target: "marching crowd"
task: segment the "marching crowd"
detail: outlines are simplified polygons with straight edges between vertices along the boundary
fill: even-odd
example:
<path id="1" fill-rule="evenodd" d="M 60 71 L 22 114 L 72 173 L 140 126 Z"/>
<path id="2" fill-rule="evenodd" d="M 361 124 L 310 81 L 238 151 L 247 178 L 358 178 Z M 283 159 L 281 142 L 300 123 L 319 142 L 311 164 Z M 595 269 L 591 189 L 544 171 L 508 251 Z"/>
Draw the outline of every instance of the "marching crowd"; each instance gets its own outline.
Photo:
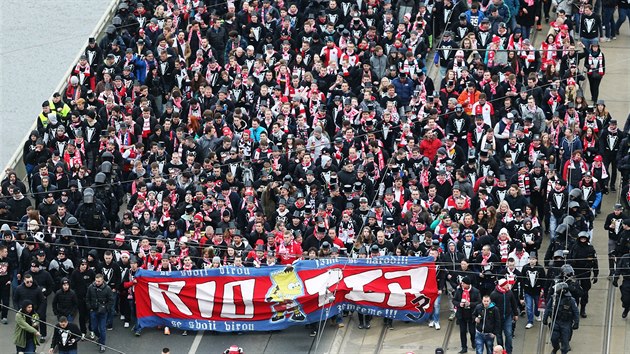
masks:
<path id="1" fill-rule="evenodd" d="M 587 315 L 588 291 L 599 277 L 598 258 L 592 245 L 594 219 L 601 211 L 602 196 L 621 186 L 621 201 L 604 222 L 609 237 L 608 256 L 615 286 L 621 275 L 625 319 L 630 308 L 630 220 L 623 210 L 629 210 L 630 139 L 599 98 L 599 85 L 606 72 L 606 61 L 598 41 L 615 39 L 630 10 L 627 0 L 592 2 L 514 0 L 417 2 L 412 0 L 298 1 L 122 0 L 102 39 L 91 38 L 64 89 L 43 102 L 35 129 L 22 149 L 27 176 L 8 170 L 0 194 L 0 280 L 1 322 L 6 324 L 9 308 L 17 309 L 15 342 L 18 352 L 30 352 L 47 337 L 46 314 L 49 304 L 58 320 L 50 347 L 74 354 L 81 336 L 98 338 L 101 353 L 105 351 L 106 332 L 116 324 L 115 315 L 139 337 L 141 330 L 135 319 L 134 280 L 137 270 L 184 270 L 230 266 L 260 267 L 322 257 L 429 256 L 436 258 L 439 295 L 428 325 L 440 330 L 440 300 L 449 301 L 450 319 L 459 322 L 462 354 L 471 346 L 479 353 L 492 352 L 495 342 L 512 354 L 512 339 L 519 315 L 526 317 L 526 329 L 532 328 L 535 320 L 551 324 L 553 351 L 568 352 L 571 333 Z M 541 21 L 551 22 L 539 48 L 530 39 L 533 32 L 542 30 Z M 432 62 L 440 69 L 440 82 L 434 82 L 426 73 Z M 370 329 L 370 316 L 359 315 L 360 328 Z M 620 20 L 611 20 L 616 7 Z M 384 323 L 393 330 L 391 318 Z"/>

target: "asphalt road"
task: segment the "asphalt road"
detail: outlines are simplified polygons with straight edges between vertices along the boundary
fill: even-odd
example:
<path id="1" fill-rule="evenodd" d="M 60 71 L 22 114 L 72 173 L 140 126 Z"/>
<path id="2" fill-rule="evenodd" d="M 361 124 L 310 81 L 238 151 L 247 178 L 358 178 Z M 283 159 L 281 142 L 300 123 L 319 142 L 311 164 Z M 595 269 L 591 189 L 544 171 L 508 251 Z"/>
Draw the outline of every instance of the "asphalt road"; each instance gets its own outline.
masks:
<path id="1" fill-rule="evenodd" d="M 243 348 L 246 354 L 259 354 L 288 353 L 295 354 L 318 353 L 328 353 L 338 330 L 337 326 L 328 321 L 320 337 L 309 337 L 309 331 L 303 326 L 296 326 L 283 331 L 271 332 L 259 332 L 239 334 L 228 333 L 202 332 L 197 333 L 189 331 L 187 336 L 182 336 L 182 330 L 172 330 L 170 335 L 164 335 L 162 330 L 145 328 L 140 337 L 135 337 L 130 328 L 124 328 L 122 321 L 114 319 L 114 330 L 107 332 L 107 346 L 111 348 L 107 353 L 146 354 L 152 353 L 159 354 L 163 348 L 168 347 L 172 354 L 219 354 L 232 345 L 237 345 Z M 11 312 L 8 317 L 9 325 L 0 325 L 0 353 L 14 353 L 13 334 L 15 323 L 15 313 Z M 88 341 L 79 342 L 79 353 L 84 354 L 98 353 L 98 346 Z M 53 331 L 49 326 L 47 342 L 39 346 L 37 352 L 48 352 Z M 49 298 L 48 322 L 53 323 L 55 318 L 50 310 L 52 299 Z"/>
<path id="2" fill-rule="evenodd" d="M 0 136 L 0 168 L 4 168 L 13 153 L 29 130 L 41 108 L 41 103 L 50 97 L 67 69 L 74 64 L 73 61 L 101 17 L 109 5 L 111 0 L 40 0 L 34 1 L 2 0 L 2 10 L 0 10 L 0 32 L 2 36 L 0 43 Z"/>

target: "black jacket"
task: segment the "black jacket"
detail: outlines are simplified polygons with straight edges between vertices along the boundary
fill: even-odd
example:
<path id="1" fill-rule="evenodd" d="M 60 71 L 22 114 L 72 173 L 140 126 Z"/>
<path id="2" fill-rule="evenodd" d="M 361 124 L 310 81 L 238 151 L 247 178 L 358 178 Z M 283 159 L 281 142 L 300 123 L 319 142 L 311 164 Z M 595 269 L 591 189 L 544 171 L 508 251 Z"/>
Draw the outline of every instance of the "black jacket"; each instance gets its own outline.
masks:
<path id="1" fill-rule="evenodd" d="M 24 300 L 30 300 L 33 304 L 33 308 L 35 312 L 43 302 L 46 301 L 42 291 L 42 288 L 38 286 L 35 281 L 30 287 L 26 287 L 24 283 L 18 286 L 13 296 L 14 304 L 14 308 L 20 308 Z"/>
<path id="2" fill-rule="evenodd" d="M 78 301 L 76 293 L 70 288 L 67 292 L 60 288 L 55 294 L 52 305 L 53 313 L 57 316 L 67 316 L 75 313 L 77 309 L 78 305 Z"/>
<path id="3" fill-rule="evenodd" d="M 473 312 L 473 317 L 478 321 L 475 326 L 476 330 L 482 333 L 486 334 L 491 333 L 496 335 L 501 333 L 501 321 L 499 312 L 493 302 L 486 309 L 481 302 L 479 303 Z"/>
<path id="4" fill-rule="evenodd" d="M 501 315 L 502 320 L 508 317 L 511 317 L 519 314 L 518 307 L 516 297 L 510 289 L 505 293 L 501 293 L 495 289 L 491 294 L 490 297 L 492 301 L 498 309 Z"/>
<path id="5" fill-rule="evenodd" d="M 87 295 L 87 290 L 90 285 L 94 280 L 96 274 L 93 270 L 88 268 L 85 272 L 81 272 L 77 269 L 71 274 L 70 279 L 71 287 L 75 292 L 78 299 L 84 301 Z"/>
<path id="6" fill-rule="evenodd" d="M 538 264 L 533 267 L 528 264 L 522 268 L 521 275 L 521 283 L 524 293 L 530 295 L 535 296 L 540 294 L 540 290 L 545 287 L 545 282 L 546 274 L 545 270 L 542 266 Z"/>
<path id="7" fill-rule="evenodd" d="M 460 306 L 462 298 L 463 290 L 460 286 L 455 291 L 452 302 L 457 309 L 456 314 L 457 319 L 464 319 L 468 320 L 473 319 L 473 313 L 477 306 L 477 305 L 481 303 L 481 296 L 479 290 L 471 286 L 469 291 L 470 299 L 470 304 L 468 307 L 464 307 Z"/>
<path id="8" fill-rule="evenodd" d="M 112 303 L 114 300 L 114 295 L 111 289 L 108 285 L 104 283 L 98 286 L 93 282 L 88 288 L 86 301 L 88 308 L 92 311 L 99 311 L 99 305 L 104 305 L 106 309 L 110 308 Z"/>
<path id="9" fill-rule="evenodd" d="M 77 350 L 77 345 L 81 338 L 81 332 L 79 328 L 76 324 L 72 323 L 68 323 L 67 327 L 64 330 L 59 327 L 55 327 L 53 337 L 51 343 L 51 348 L 56 348 L 60 351 L 64 351 Z"/>
<path id="10" fill-rule="evenodd" d="M 53 279 L 49 272 L 43 269 L 36 272 L 29 271 L 24 274 L 31 274 L 36 283 L 42 288 L 43 296 L 47 297 L 52 294 L 55 288 Z"/>

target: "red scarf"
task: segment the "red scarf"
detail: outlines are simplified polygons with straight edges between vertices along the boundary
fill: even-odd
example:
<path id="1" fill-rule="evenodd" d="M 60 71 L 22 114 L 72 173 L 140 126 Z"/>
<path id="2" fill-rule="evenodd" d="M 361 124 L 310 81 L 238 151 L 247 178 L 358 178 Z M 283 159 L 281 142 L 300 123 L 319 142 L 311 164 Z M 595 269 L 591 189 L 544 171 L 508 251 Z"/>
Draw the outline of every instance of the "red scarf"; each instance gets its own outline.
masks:
<path id="1" fill-rule="evenodd" d="M 597 71 L 602 77 L 604 74 L 603 57 L 601 53 L 601 52 L 595 57 L 591 54 L 593 53 L 590 54 L 588 59 L 590 68 L 589 73 L 592 73 L 597 70 Z"/>
<path id="2" fill-rule="evenodd" d="M 465 302 L 470 302 L 470 289 L 466 289 L 462 288 L 462 300 L 467 301 Z"/>

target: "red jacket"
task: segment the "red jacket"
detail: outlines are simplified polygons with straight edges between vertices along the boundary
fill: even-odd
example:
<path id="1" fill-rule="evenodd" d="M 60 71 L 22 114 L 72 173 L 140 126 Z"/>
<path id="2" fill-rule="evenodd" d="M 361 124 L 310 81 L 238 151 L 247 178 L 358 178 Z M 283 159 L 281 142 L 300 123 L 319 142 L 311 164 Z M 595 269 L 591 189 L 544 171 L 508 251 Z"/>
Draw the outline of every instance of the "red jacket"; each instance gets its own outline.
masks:
<path id="1" fill-rule="evenodd" d="M 421 152 L 424 156 L 428 157 L 430 161 L 434 160 L 437 153 L 437 150 L 443 145 L 440 139 L 431 139 L 433 140 L 426 139 L 422 139 L 422 140 L 419 146 Z"/>

